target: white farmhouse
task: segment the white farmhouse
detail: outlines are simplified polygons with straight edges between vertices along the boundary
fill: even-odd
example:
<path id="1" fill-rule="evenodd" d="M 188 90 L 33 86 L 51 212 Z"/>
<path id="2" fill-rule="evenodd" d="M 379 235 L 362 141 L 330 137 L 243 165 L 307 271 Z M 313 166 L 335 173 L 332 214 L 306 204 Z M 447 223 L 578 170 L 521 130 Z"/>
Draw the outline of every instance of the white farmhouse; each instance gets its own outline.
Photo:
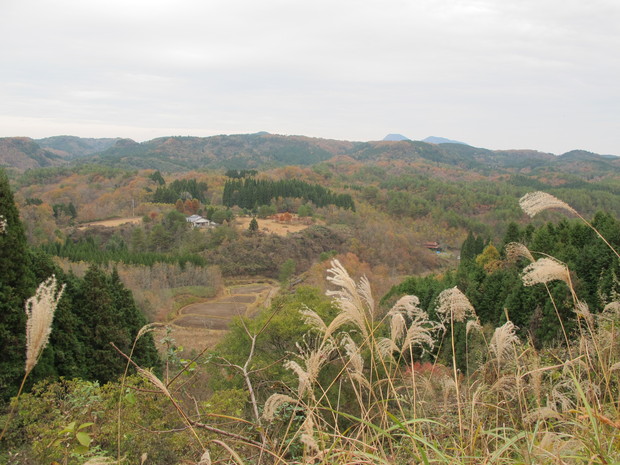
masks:
<path id="1" fill-rule="evenodd" d="M 195 214 L 188 217 L 186 217 L 186 221 L 191 224 L 192 227 L 197 228 L 212 228 L 217 226 L 218 224 L 207 219 Z"/>

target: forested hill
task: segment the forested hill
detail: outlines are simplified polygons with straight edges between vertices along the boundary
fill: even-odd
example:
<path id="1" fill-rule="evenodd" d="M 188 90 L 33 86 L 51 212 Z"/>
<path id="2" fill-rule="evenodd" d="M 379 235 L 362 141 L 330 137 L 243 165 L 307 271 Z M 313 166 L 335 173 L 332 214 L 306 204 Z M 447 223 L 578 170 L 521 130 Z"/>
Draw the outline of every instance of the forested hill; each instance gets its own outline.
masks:
<path id="1" fill-rule="evenodd" d="M 83 138 L 72 136 L 55 136 L 42 139 L 37 139 L 35 142 L 39 144 L 42 148 L 46 149 L 64 158 L 73 158 L 91 155 L 104 151 L 111 147 L 121 140 L 120 138 Z"/>
<path id="2" fill-rule="evenodd" d="M 620 158 L 577 150 L 558 156 L 533 150 L 490 150 L 457 143 L 434 144 L 411 140 L 395 141 L 354 142 L 294 136 L 286 136 L 259 133 L 255 134 L 205 137 L 163 137 L 140 143 L 127 139 L 84 139 L 67 136 L 36 140 L 25 138 L 0 138 L 0 165 L 20 170 L 71 163 L 92 162 L 130 168 L 153 168 L 168 172 L 183 171 L 199 168 L 260 169 L 290 165 L 312 165 L 327 161 L 343 163 L 352 162 L 387 165 L 414 165 L 445 168 L 458 168 L 483 174 L 522 174 L 543 176 L 554 173 L 576 174 L 582 178 L 591 179 L 618 174 L 620 170 Z"/>
<path id="3" fill-rule="evenodd" d="M 10 138 L 0 138 L 0 167 L 6 167 L 18 170 L 24 170 L 32 168 L 37 168 L 62 165 L 68 162 L 61 157 L 48 150 L 44 149 L 32 139 L 24 137 L 12 137 Z"/>

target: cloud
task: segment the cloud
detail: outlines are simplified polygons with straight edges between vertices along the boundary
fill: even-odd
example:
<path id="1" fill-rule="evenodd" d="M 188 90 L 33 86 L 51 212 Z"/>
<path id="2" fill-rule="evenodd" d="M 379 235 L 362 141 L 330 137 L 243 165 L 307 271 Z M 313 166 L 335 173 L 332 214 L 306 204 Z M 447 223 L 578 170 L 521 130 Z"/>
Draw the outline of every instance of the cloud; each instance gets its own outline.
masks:
<path id="1" fill-rule="evenodd" d="M 80 1 L 8 0 L 0 17 L 1 58 L 5 71 L 0 77 L 0 96 L 4 135 L 11 135 L 25 118 L 34 123 L 29 134 L 35 136 L 91 130 L 87 137 L 111 130 L 134 131 L 133 138 L 146 139 L 159 129 L 164 136 L 175 130 L 197 131 L 196 135 L 262 130 L 356 140 L 381 139 L 387 132 L 401 132 L 413 138 L 441 135 L 493 148 L 528 147 L 557 152 L 578 148 L 620 154 L 617 140 L 620 60 L 614 52 L 620 48 L 620 4 L 615 1 L 527 0 L 498 2 L 482 0 L 354 1 L 220 0 Z"/>

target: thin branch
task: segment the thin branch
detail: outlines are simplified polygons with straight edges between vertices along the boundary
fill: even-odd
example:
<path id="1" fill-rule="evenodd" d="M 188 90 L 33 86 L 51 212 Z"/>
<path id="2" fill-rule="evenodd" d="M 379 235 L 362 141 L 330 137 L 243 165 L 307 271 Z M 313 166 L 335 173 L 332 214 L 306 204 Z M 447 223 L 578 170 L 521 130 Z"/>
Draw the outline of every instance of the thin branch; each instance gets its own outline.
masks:
<path id="1" fill-rule="evenodd" d="M 208 350 L 208 347 L 205 347 L 201 352 L 188 363 L 170 380 L 168 382 L 165 386 L 170 387 L 175 380 L 180 376 L 187 370 L 188 370 L 190 366 Z"/>

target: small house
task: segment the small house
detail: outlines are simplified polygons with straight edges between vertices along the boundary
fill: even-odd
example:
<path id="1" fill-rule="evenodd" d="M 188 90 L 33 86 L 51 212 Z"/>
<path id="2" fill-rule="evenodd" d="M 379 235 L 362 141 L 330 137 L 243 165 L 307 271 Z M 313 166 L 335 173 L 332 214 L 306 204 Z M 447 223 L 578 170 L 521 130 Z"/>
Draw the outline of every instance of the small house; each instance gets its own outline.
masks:
<path id="1" fill-rule="evenodd" d="M 428 241 L 424 243 L 424 247 L 428 249 L 437 253 L 439 253 L 443 250 L 442 249 L 439 243 L 435 241 Z"/>
<path id="2" fill-rule="evenodd" d="M 199 215 L 194 214 L 188 217 L 186 217 L 186 221 L 191 224 L 192 227 L 197 228 L 212 228 L 217 226 L 217 224 Z"/>

